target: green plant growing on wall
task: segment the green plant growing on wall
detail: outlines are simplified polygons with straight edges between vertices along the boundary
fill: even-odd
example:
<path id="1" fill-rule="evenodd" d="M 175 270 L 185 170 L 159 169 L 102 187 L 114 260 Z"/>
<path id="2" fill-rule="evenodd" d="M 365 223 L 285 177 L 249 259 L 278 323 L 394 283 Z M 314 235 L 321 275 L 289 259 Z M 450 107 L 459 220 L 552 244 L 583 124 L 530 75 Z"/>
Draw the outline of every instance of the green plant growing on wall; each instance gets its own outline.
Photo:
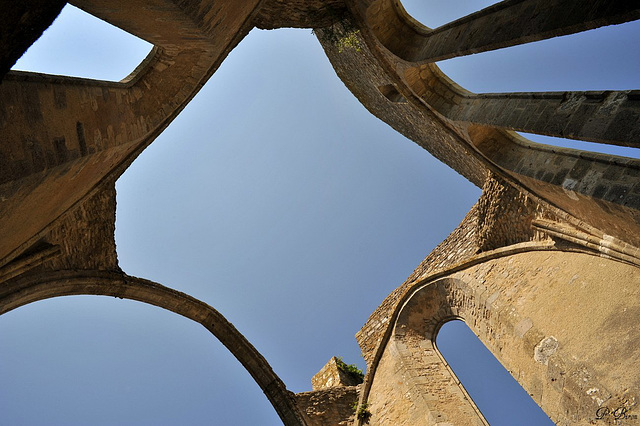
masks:
<path id="1" fill-rule="evenodd" d="M 345 373 L 358 378 L 362 382 L 364 378 L 364 374 L 362 370 L 358 368 L 356 364 L 347 364 L 343 361 L 341 357 L 336 357 L 336 364 L 338 369 Z"/>
<path id="2" fill-rule="evenodd" d="M 339 54 L 341 53 L 346 49 L 353 49 L 357 52 L 361 52 L 360 42 L 357 36 L 360 30 L 356 30 L 346 34 L 345 36 L 339 39 L 337 45 Z"/>
<path id="3" fill-rule="evenodd" d="M 371 413 L 368 408 L 368 404 L 369 403 L 365 402 L 363 404 L 358 407 L 358 401 L 355 401 L 352 406 L 352 408 L 355 414 L 356 414 L 356 418 L 365 422 L 366 423 L 368 423 L 369 418 L 371 417 Z"/>
<path id="4" fill-rule="evenodd" d="M 361 52 L 361 44 L 358 35 L 360 30 L 355 28 L 351 21 L 348 17 L 343 17 L 342 19 L 332 26 L 312 30 L 312 33 L 317 35 L 320 41 L 336 46 L 338 48 L 338 52 L 341 53 L 348 49 L 353 49 L 357 52 Z"/>

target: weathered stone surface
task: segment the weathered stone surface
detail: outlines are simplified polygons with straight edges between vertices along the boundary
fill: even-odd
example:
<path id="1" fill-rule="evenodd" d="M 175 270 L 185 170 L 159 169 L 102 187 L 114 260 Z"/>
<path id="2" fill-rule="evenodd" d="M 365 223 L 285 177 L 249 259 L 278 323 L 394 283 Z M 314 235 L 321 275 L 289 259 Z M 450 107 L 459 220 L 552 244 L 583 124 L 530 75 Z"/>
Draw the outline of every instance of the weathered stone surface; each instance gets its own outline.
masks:
<path id="1" fill-rule="evenodd" d="M 343 361 L 333 356 L 329 361 L 317 374 L 312 377 L 312 389 L 317 390 L 339 386 L 355 386 L 362 383 L 362 378 L 345 370 Z"/>
<path id="2" fill-rule="evenodd" d="M 82 269 L 119 271 L 115 242 L 113 236 L 115 232 L 115 215 L 116 211 L 115 198 L 115 184 L 107 184 L 104 188 L 75 209 L 68 212 L 55 223 L 53 228 L 47 236 L 46 241 L 61 248 L 61 255 L 43 265 L 43 270 L 78 270 Z"/>
<path id="3" fill-rule="evenodd" d="M 536 251 L 503 256 L 474 265 L 417 286 L 399 310 L 381 359 L 369 366 L 373 370 L 371 387 L 365 390 L 372 411 L 371 424 L 432 424 L 438 421 L 472 425 L 473 406 L 469 405 L 465 414 L 465 395 L 437 352 L 434 342 L 441 323 L 460 317 L 494 354 L 557 424 L 589 424 L 596 419 L 596 412 L 600 407 L 636 409 L 640 391 L 635 365 L 640 361 L 637 345 L 640 340 L 640 330 L 629 325 L 640 319 L 640 312 L 635 308 L 640 302 L 640 272 L 637 267 L 581 253 Z"/>
<path id="4" fill-rule="evenodd" d="M 347 12 L 347 7 L 344 0 L 292 0 L 288 1 L 274 0 L 269 0 L 262 3 L 254 22 L 257 27 L 263 29 L 272 29 L 285 27 L 302 28 L 320 28 L 328 26 L 342 19 Z"/>
<path id="5" fill-rule="evenodd" d="M 360 386 L 340 386 L 315 390 L 311 392 L 305 392 L 296 394 L 297 402 L 301 410 L 306 414 L 305 419 L 308 426 L 344 426 L 353 424 L 355 420 L 355 410 L 354 405 L 358 400 Z"/>

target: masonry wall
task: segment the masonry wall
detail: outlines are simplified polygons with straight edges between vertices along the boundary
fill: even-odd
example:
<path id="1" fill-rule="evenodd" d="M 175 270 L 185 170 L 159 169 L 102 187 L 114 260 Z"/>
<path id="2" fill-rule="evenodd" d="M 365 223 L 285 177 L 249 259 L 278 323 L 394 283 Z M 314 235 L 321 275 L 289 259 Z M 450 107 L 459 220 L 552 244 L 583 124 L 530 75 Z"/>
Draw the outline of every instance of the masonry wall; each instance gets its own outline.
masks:
<path id="1" fill-rule="evenodd" d="M 375 365 L 369 396 L 372 424 L 402 424 L 409 418 L 427 424 L 450 421 L 454 424 L 471 424 L 460 419 L 460 403 L 448 409 L 445 401 L 460 399 L 458 390 L 443 376 L 442 363 L 429 352 L 440 324 L 453 318 L 462 318 L 555 423 L 562 425 L 592 424 L 600 414 L 618 409 L 625 410 L 631 421 L 639 416 L 640 378 L 637 373 L 640 360 L 640 328 L 631 326 L 640 322 L 640 270 L 634 266 L 582 253 L 532 251 L 494 259 L 457 272 L 416 289 L 400 312 L 379 364 Z M 613 424 L 613 415 L 598 420 L 601 424 Z M 415 390 L 397 394 L 397 389 Z M 471 423 L 476 416 L 468 416 Z"/>
<path id="2" fill-rule="evenodd" d="M 457 228 L 422 261 L 405 282 L 390 294 L 372 314 L 363 328 L 356 335 L 366 361 L 370 364 L 376 355 L 376 350 L 387 328 L 393 312 L 397 305 L 412 287 L 421 280 L 471 261 L 483 252 L 508 245 L 530 242 L 541 242 L 549 237 L 534 230 L 531 225 L 533 219 L 538 216 L 554 219 L 553 213 L 497 177 L 491 175 L 485 182 L 482 195 L 476 204 L 471 209 Z"/>
<path id="3" fill-rule="evenodd" d="M 360 386 L 335 386 L 333 387 L 295 394 L 298 406 L 305 415 L 305 421 L 308 426 L 344 426 L 354 424 L 355 416 L 354 403 L 358 401 L 359 390 Z"/>

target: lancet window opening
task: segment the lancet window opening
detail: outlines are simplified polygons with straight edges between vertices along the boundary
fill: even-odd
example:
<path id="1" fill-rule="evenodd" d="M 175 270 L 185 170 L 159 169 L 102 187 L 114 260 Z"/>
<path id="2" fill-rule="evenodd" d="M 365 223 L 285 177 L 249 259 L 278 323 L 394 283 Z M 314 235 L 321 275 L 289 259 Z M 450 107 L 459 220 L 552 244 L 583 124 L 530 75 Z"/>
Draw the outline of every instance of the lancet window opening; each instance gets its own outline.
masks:
<path id="1" fill-rule="evenodd" d="M 552 425 L 551 421 L 548 417 L 515 379 L 476 336 L 462 319 L 454 319 L 440 324 L 435 339 L 435 345 L 438 352 L 451 371 L 459 381 L 464 391 L 473 401 L 487 421 L 493 426 L 502 425 L 512 425 L 515 421 L 519 424 Z M 499 405 L 491 401 L 502 401 Z"/>

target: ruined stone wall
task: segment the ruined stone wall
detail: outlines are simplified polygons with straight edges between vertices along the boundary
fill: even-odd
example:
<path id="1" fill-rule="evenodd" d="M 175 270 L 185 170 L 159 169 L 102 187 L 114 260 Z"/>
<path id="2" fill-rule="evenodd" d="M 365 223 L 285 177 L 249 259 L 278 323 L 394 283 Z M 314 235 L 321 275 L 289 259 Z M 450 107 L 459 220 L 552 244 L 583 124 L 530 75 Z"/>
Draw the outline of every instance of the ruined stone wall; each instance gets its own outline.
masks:
<path id="1" fill-rule="evenodd" d="M 286 424 L 353 424 L 353 402 L 361 396 L 370 402 L 371 424 L 483 424 L 484 420 L 444 363 L 433 343 L 440 324 L 453 318 L 462 317 L 556 423 L 567 425 L 593 423 L 598 409 L 625 410 L 635 419 L 640 386 L 636 368 L 640 363 L 640 274 L 640 161 L 533 145 L 502 129 L 533 129 L 539 132 L 637 146 L 638 91 L 571 94 L 539 94 L 473 95 L 449 81 L 429 60 L 529 41 L 640 17 L 640 11 L 630 2 L 597 1 L 591 9 L 576 1 L 539 0 L 503 2 L 432 33 L 408 19 L 396 0 L 266 0 L 262 1 L 164 0 L 116 1 L 76 0 L 81 8 L 155 44 L 154 53 L 123 82 L 105 82 L 5 71 L 51 20 L 62 3 L 37 1 L 10 9 L 0 20 L 0 69 L 0 130 L 3 138 L 0 153 L 0 313 L 37 300 L 69 294 L 98 294 L 135 299 L 163 307 L 200 322 L 225 344 L 249 370 Z M 260 28 L 313 27 L 339 77 L 368 110 L 482 188 L 484 193 L 462 222 L 374 312 L 357 337 L 370 370 L 364 387 L 332 387 L 292 396 L 259 353 L 214 309 L 179 292 L 123 274 L 118 268 L 113 238 L 115 203 L 113 181 L 185 106 L 254 24 Z M 546 4 L 576 13 L 534 14 L 531 21 L 526 14 Z M 527 21 L 526 33 L 498 30 L 485 22 L 504 22 L 506 29 Z M 474 38 L 457 39 L 475 24 Z"/>
<path id="2" fill-rule="evenodd" d="M 354 405 L 358 400 L 359 390 L 360 386 L 338 386 L 296 394 L 297 403 L 300 410 L 306 414 L 305 420 L 308 426 L 344 426 L 354 424 L 355 418 L 355 412 Z"/>
<path id="3" fill-rule="evenodd" d="M 119 271 L 114 235 L 115 229 L 116 197 L 114 183 L 105 185 L 105 188 L 98 192 L 77 208 L 66 213 L 58 222 L 47 236 L 46 241 L 62 248 L 59 256 L 43 265 L 42 271 L 71 270 L 87 269 L 94 270 L 106 270 Z"/>
<path id="4" fill-rule="evenodd" d="M 339 386 L 355 386 L 362 383 L 362 377 L 346 370 L 346 365 L 340 358 L 332 357 L 328 363 L 317 373 L 311 378 L 312 385 L 312 389 L 315 390 Z"/>
<path id="5" fill-rule="evenodd" d="M 485 183 L 482 195 L 477 204 L 477 238 L 478 252 L 487 251 L 523 242 L 541 238 L 532 227 L 532 220 L 544 210 L 539 204 L 497 176 L 490 176 Z"/>
<path id="6" fill-rule="evenodd" d="M 558 136 L 572 136 L 600 142 L 636 146 L 638 96 L 635 91 L 613 92 L 575 92 L 476 95 L 461 88 L 441 73 L 423 54 L 424 50 L 449 45 L 451 55 L 465 54 L 503 46 L 501 42 L 520 43 L 638 18 L 638 10 L 632 6 L 621 4 L 613 8 L 606 2 L 597 2 L 593 9 L 582 10 L 579 4 L 540 0 L 520 4 L 496 5 L 452 23 L 450 28 L 466 28 L 474 37 L 465 36 L 451 42 L 443 35 L 450 31 L 431 31 L 414 22 L 394 0 L 359 0 L 350 8 L 357 31 L 350 33 L 360 43 L 357 49 L 344 49 L 338 54 L 324 41 L 325 49 L 339 75 L 348 87 L 371 112 L 407 136 L 478 185 L 482 186 L 487 171 L 500 175 L 524 192 L 533 194 L 607 234 L 636 246 L 640 246 L 640 200 L 636 191 L 638 161 L 576 150 L 558 149 L 529 142 L 506 129 L 515 129 Z M 543 4 L 561 8 L 568 7 L 581 13 L 561 14 L 551 21 L 532 11 Z M 500 21 L 527 23 L 496 33 L 480 23 L 492 16 Z M 381 107 L 373 95 L 376 88 L 384 95 L 393 87 L 394 96 L 385 96 L 394 106 Z M 355 70 L 350 69 L 358 56 L 368 66 Z M 442 140 L 438 131 L 440 124 L 454 140 Z M 476 36 L 488 42 L 472 48 Z M 531 32 L 523 39 L 516 37 L 520 31 Z M 417 115 L 426 117 L 415 122 L 411 117 Z M 429 135 L 420 135 L 420 129 L 428 129 Z M 369 75 L 369 69 L 375 69 L 376 75 Z M 373 68 L 365 60 L 372 58 Z M 527 129 L 519 127 L 522 121 Z"/>
<path id="7" fill-rule="evenodd" d="M 395 336 L 389 342 L 379 362 L 367 401 L 371 415 L 369 421 L 370 426 L 379 425 L 428 426 L 445 424 L 449 425 L 486 426 L 486 421 L 443 361 L 432 341 L 426 340 L 422 336 L 415 335 L 400 339 Z"/>
<path id="8" fill-rule="evenodd" d="M 447 401 L 459 399 L 453 376 L 447 378 L 438 357 L 427 356 L 440 324 L 453 318 L 462 318 L 532 397 L 555 422 L 562 425 L 591 424 L 596 420 L 598 410 L 623 408 L 631 416 L 637 415 L 640 392 L 636 366 L 640 360 L 640 329 L 628 326 L 640 322 L 640 268 L 582 253 L 536 251 L 505 256 L 474 265 L 420 287 L 409 299 L 400 312 L 373 379 L 368 398 L 372 415 L 370 424 L 401 424 L 406 421 L 401 406 L 411 407 L 408 416 L 418 420 L 415 424 L 433 424 L 450 421 L 454 424 L 470 424 L 459 417 L 460 404 L 448 405 Z M 390 383 L 399 383 L 415 392 L 396 393 Z M 602 424 L 614 424 L 613 417 L 601 419 Z"/>
<path id="9" fill-rule="evenodd" d="M 467 323 L 551 418 L 560 424 L 583 424 L 594 420 L 597 409 L 604 406 L 614 409 L 622 405 L 634 411 L 640 392 L 636 366 L 640 360 L 640 329 L 633 327 L 640 319 L 640 271 L 637 267 L 585 254 L 549 252 L 531 252 L 493 260 L 457 273 L 453 276 L 476 287 L 473 292 L 478 300 L 483 301 L 495 317 L 490 323 L 475 313 Z M 469 298 L 461 295 L 458 303 L 464 303 Z M 495 329 L 487 325 L 493 322 L 497 324 Z"/>
<path id="10" fill-rule="evenodd" d="M 0 197 L 12 201 L 0 204 L 0 266 L 19 256 L 49 231 L 52 224 L 70 209 L 75 208 L 94 193 L 105 179 L 116 179 L 142 150 L 169 124 L 202 86 L 229 52 L 251 28 L 250 19 L 258 2 L 223 2 L 182 0 L 178 6 L 172 0 L 150 0 L 141 4 L 122 1 L 111 2 L 108 8 L 100 1 L 85 0 L 75 2 L 82 9 L 156 45 L 151 55 L 126 79 L 120 82 L 110 82 L 28 73 L 11 72 L 7 74 L 0 85 L 0 130 L 3 139 L 0 145 Z"/>
<path id="11" fill-rule="evenodd" d="M 482 195 L 457 228 L 427 256 L 402 285 L 392 292 L 372 314 L 365 325 L 356 335 L 365 359 L 369 363 L 373 361 L 375 350 L 383 334 L 389 325 L 393 310 L 414 284 L 420 280 L 469 261 L 482 252 L 520 243 L 534 241 L 543 241 L 547 239 L 546 235 L 533 229 L 531 222 L 535 217 L 554 217 L 552 213 L 498 177 L 491 175 L 485 183 Z"/>
<path id="12" fill-rule="evenodd" d="M 139 100 L 142 96 L 140 89 L 129 89 L 119 84 L 65 77 L 52 77 L 22 73 L 10 73 L 0 87 L 0 128 L 7 143 L 0 144 L 0 184 L 12 181 L 71 162 L 114 147 L 139 140 L 150 130 L 152 118 L 143 114 L 135 116 L 121 112 L 139 108 Z"/>
<path id="13" fill-rule="evenodd" d="M 481 126 L 470 126 L 468 129 L 475 139 L 483 141 L 479 147 L 487 157 L 507 171 L 506 179 L 515 182 L 532 193 L 584 222 L 609 234 L 636 246 L 640 246 L 640 216 L 638 212 L 640 205 L 640 160 L 546 146 L 532 143 L 521 138 Z"/>

